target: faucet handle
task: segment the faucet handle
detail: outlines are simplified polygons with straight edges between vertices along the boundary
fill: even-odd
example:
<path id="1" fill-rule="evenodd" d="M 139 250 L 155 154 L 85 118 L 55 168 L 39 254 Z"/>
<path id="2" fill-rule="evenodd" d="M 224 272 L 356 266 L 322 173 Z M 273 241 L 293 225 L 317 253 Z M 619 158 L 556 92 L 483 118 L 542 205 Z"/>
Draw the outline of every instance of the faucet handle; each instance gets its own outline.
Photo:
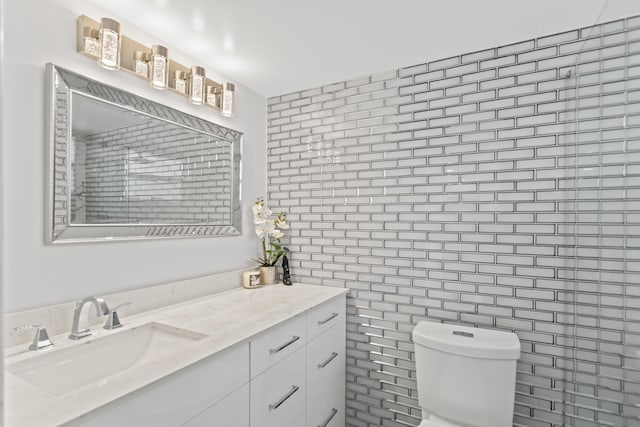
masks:
<path id="1" fill-rule="evenodd" d="M 120 308 L 131 305 L 131 302 L 126 302 L 116 306 L 112 308 L 108 314 L 108 316 L 103 328 L 107 330 L 111 330 L 119 328 L 123 325 L 120 322 L 119 317 L 117 312 Z"/>
<path id="2" fill-rule="evenodd" d="M 50 340 L 46 328 L 46 324 L 42 324 L 34 325 L 32 324 L 22 325 L 14 328 L 15 331 L 18 331 L 26 329 L 36 329 L 36 333 L 34 339 L 32 343 L 29 347 L 29 350 L 36 351 L 47 348 L 51 347 L 55 344 Z"/>

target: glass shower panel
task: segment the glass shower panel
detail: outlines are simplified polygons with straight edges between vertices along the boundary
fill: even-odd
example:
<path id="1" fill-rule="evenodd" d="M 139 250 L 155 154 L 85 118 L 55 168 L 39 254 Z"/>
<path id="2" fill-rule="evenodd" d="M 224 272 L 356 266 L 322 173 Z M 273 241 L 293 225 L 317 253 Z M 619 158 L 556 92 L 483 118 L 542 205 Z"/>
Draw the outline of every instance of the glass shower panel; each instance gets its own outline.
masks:
<path id="1" fill-rule="evenodd" d="M 573 361 L 570 381 L 566 383 L 566 417 L 573 426 L 640 426 L 640 16 L 611 22 L 582 29 L 572 79 L 576 105 L 570 125 L 573 129 L 573 158 L 567 156 L 567 164 L 574 172 L 572 183 L 574 196 L 572 216 L 575 220 L 573 241 L 568 250 L 573 253 L 573 296 L 575 303 Z"/>

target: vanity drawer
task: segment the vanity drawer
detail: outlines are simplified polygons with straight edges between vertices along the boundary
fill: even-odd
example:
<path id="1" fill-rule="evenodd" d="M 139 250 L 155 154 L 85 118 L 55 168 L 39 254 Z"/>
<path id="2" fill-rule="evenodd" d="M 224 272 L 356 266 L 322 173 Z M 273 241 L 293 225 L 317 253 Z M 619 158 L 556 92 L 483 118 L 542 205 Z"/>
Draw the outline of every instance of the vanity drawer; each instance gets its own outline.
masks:
<path id="1" fill-rule="evenodd" d="M 344 426 L 345 376 L 346 353 L 345 338 L 346 332 L 343 324 L 337 324 L 307 345 L 306 365 L 307 385 L 307 427 L 328 426 Z"/>
<path id="2" fill-rule="evenodd" d="M 305 426 L 305 348 L 301 348 L 251 381 L 251 427 L 264 427 Z"/>
<path id="3" fill-rule="evenodd" d="M 283 324 L 272 329 L 252 340 L 250 344 L 251 352 L 251 378 L 255 377 L 263 372 L 271 366 L 282 360 L 306 344 L 306 320 L 304 314 L 289 320 Z"/>
<path id="4" fill-rule="evenodd" d="M 344 325 L 345 323 L 346 305 L 346 299 L 344 295 L 332 299 L 310 310 L 307 315 L 307 333 L 310 341 L 334 325 L 340 323 Z"/>

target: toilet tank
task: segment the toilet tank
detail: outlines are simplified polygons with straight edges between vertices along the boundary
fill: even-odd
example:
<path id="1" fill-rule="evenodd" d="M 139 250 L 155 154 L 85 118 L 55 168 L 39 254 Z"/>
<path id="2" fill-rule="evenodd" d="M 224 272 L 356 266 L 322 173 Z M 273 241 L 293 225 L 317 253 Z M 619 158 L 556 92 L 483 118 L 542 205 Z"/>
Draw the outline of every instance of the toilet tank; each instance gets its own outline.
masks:
<path id="1" fill-rule="evenodd" d="M 491 427 L 512 427 L 515 387 L 516 362 L 520 355 L 520 345 L 518 337 L 513 333 L 422 321 L 418 323 L 413 332 L 418 393 L 418 400 L 423 412 L 423 419 L 441 419 L 455 425 Z"/>

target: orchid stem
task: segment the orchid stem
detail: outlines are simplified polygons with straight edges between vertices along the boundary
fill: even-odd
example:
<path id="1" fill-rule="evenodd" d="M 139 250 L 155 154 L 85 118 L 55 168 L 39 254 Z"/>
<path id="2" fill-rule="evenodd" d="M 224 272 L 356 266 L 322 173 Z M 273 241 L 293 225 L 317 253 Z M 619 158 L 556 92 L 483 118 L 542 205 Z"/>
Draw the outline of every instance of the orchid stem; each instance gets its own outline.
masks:
<path id="1" fill-rule="evenodd" d="M 268 261 L 266 255 L 266 246 L 265 242 L 266 238 L 263 238 L 262 241 L 263 258 L 264 262 L 268 265 Z"/>

